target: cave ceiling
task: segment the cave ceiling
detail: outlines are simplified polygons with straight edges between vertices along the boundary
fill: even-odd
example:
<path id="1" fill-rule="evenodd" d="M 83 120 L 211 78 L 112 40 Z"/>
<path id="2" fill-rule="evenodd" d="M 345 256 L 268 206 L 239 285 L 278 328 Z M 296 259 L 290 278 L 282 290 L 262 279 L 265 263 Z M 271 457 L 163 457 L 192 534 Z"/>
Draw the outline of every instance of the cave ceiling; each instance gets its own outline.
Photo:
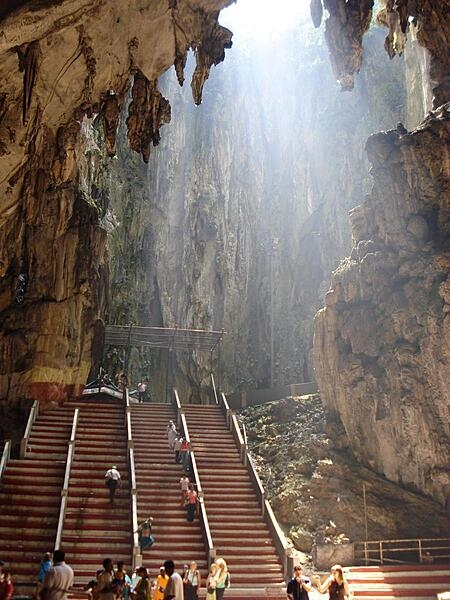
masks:
<path id="1" fill-rule="evenodd" d="M 63 386 L 82 386 L 92 364 L 91 353 L 97 325 L 105 310 L 108 269 L 106 235 L 91 204 L 79 200 L 80 131 L 83 119 L 96 117 L 102 126 L 105 151 L 112 158 L 116 152 L 116 132 L 122 110 L 131 87 L 131 101 L 127 119 L 129 145 L 148 161 L 151 146 L 159 143 L 161 125 L 170 121 L 172 109 L 158 89 L 158 77 L 173 66 L 182 85 L 187 52 L 193 50 L 197 64 L 190 84 L 194 103 L 200 104 L 204 85 L 212 66 L 221 63 L 232 43 L 232 33 L 218 23 L 220 10 L 230 4 L 232 0 L 46 0 L 0 1 L 0 316 L 1 320 L 0 345 L 0 397 L 13 399 L 20 396 L 44 397 L 50 386 L 56 386 L 59 395 Z M 386 49 L 390 56 L 401 52 L 409 21 L 417 24 L 419 41 L 429 49 L 436 106 L 449 97 L 448 3 L 435 0 L 384 0 L 379 18 L 387 28 Z M 312 0 L 311 13 L 317 27 L 323 22 L 333 70 L 343 89 L 350 89 L 363 61 L 362 38 L 371 21 L 373 4 L 370 0 Z"/>

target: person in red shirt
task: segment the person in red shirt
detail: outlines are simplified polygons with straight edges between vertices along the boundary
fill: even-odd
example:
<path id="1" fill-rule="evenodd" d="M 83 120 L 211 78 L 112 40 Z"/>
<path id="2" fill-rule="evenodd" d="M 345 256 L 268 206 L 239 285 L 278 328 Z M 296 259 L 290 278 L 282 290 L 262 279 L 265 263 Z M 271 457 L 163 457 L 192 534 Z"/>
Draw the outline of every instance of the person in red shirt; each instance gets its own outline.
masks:
<path id="1" fill-rule="evenodd" d="M 12 596 L 13 596 L 14 588 L 11 580 L 11 576 L 9 571 L 3 571 L 3 578 L 0 584 L 0 600 L 11 600 Z"/>
<path id="2" fill-rule="evenodd" d="M 188 522 L 193 522 L 197 511 L 197 506 L 198 498 L 197 493 L 194 488 L 194 484 L 190 484 L 189 489 L 186 495 L 186 518 Z"/>

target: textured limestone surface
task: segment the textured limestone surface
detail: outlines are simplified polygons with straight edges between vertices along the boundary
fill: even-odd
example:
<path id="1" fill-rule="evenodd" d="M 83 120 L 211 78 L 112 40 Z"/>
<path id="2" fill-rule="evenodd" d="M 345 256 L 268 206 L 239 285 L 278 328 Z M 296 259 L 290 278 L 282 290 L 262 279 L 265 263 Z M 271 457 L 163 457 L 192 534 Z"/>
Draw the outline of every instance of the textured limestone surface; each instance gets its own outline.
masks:
<path id="1" fill-rule="evenodd" d="M 366 144 L 374 181 L 373 191 L 350 214 L 353 243 L 352 254 L 334 272 L 324 308 L 316 316 L 314 345 L 316 374 L 320 389 L 331 418 L 341 420 L 356 456 L 389 479 L 431 495 L 445 506 L 450 502 L 450 421 L 449 416 L 450 394 L 450 215 L 449 211 L 450 187 L 450 103 L 428 116 L 420 127 L 409 133 L 401 128 L 371 136 Z"/>
<path id="2" fill-rule="evenodd" d="M 449 9 L 448 2 L 440 0 L 381 0 L 376 16 L 377 21 L 388 29 L 384 47 L 391 58 L 404 52 L 407 39 L 410 34 L 410 26 L 417 26 L 417 38 L 422 46 L 428 49 L 430 56 L 430 76 L 433 83 L 434 99 L 434 107 L 438 107 L 450 99 L 450 54 L 448 50 L 450 42 L 450 33 L 448 24 Z M 356 74 L 360 71 L 364 56 L 363 38 L 370 25 L 375 5 L 374 0 L 311 0 L 310 6 L 312 19 L 316 28 L 325 20 L 325 36 L 330 52 L 330 58 L 335 76 L 343 88 L 349 90 L 353 88 Z"/>
<path id="3" fill-rule="evenodd" d="M 278 520 L 298 551 L 309 554 L 313 543 L 345 544 L 345 542 L 365 539 L 365 513 L 367 517 L 368 540 L 410 537 L 437 537 L 445 534 L 450 526 L 450 515 L 437 502 L 390 482 L 372 470 L 364 467 L 355 459 L 347 445 L 348 441 L 342 431 L 326 422 L 321 399 L 317 396 L 288 397 L 282 400 L 246 409 L 238 416 L 245 424 L 251 454 Z M 366 497 L 366 513 L 364 509 L 364 490 Z"/>
<path id="4" fill-rule="evenodd" d="M 85 383 L 92 363 L 91 350 L 104 312 L 107 279 L 106 231 L 100 224 L 108 203 L 94 183 L 100 166 L 81 129 L 86 120 L 102 128 L 102 144 L 109 156 L 115 156 L 117 124 L 127 91 L 131 84 L 133 100 L 128 121 L 130 145 L 148 159 L 150 143 L 158 144 L 160 125 L 170 120 L 170 108 L 157 89 L 157 78 L 173 64 L 181 81 L 188 48 L 194 49 L 197 63 L 191 84 L 194 100 L 198 104 L 211 66 L 223 60 L 225 48 L 231 46 L 231 32 L 217 24 L 218 12 L 228 0 L 111 0 L 37 1 L 2 3 L 0 15 L 0 360 L 0 397 L 11 399 L 26 397 L 60 401 Z"/>
<path id="5" fill-rule="evenodd" d="M 110 188 L 111 208 L 118 224 L 111 243 L 112 293 L 109 311 L 110 320 L 119 324 L 133 323 L 226 330 L 222 351 L 222 383 L 226 391 L 245 386 L 267 387 L 312 379 L 312 335 L 314 314 L 322 305 L 331 272 L 351 249 L 348 212 L 371 187 L 364 145 L 369 133 L 393 126 L 405 118 L 406 93 L 405 62 L 400 58 L 390 61 L 383 49 L 384 28 L 374 27 L 365 38 L 365 63 L 352 94 L 343 94 L 333 78 L 323 37 L 306 15 L 289 36 L 277 38 L 276 52 L 263 41 L 254 41 L 254 47 L 236 31 L 233 49 L 208 83 L 201 108 L 193 107 L 188 88 L 180 89 L 172 71 L 160 79 L 160 90 L 170 101 L 174 115 L 171 125 L 163 130 L 161 143 L 151 156 L 146 172 L 124 147 L 122 130 Z M 175 353 L 175 383 L 184 400 L 198 400 L 200 384 L 209 385 L 210 353 Z M 154 397 L 161 397 L 166 371 L 156 350 L 151 357 L 133 353 L 132 380 L 148 371 Z M 422 108 L 410 117 L 419 123 L 425 113 Z M 118 355 L 112 354 L 109 368 L 113 368 Z"/>

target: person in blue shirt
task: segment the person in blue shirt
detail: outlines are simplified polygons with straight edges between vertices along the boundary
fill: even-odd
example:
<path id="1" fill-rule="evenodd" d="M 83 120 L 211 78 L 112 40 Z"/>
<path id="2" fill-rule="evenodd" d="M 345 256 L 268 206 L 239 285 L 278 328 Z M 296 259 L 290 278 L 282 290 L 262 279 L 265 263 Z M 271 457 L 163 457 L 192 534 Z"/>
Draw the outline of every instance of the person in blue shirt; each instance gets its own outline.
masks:
<path id="1" fill-rule="evenodd" d="M 35 598 L 38 599 L 43 582 L 48 569 L 52 566 L 51 553 L 47 551 L 44 555 L 42 560 L 40 564 L 40 569 L 37 578 L 37 583 L 35 593 Z"/>

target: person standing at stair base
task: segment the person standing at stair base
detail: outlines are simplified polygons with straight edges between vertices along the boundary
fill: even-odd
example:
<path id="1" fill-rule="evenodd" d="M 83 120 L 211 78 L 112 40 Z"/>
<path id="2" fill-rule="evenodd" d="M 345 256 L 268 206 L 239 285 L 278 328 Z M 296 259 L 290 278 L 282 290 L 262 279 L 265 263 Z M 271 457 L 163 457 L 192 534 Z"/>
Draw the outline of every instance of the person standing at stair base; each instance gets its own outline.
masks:
<path id="1" fill-rule="evenodd" d="M 184 600 L 184 594 L 183 581 L 179 573 L 175 572 L 175 566 L 173 560 L 166 560 L 164 564 L 165 573 L 169 576 L 169 580 L 164 592 L 164 600 Z"/>
<path id="2" fill-rule="evenodd" d="M 302 574 L 303 570 L 301 565 L 294 565 L 294 574 L 293 578 L 289 581 L 286 592 L 288 600 L 309 600 L 309 596 L 308 594 L 312 589 L 311 581 Z"/>
<path id="3" fill-rule="evenodd" d="M 185 573 L 183 581 L 184 582 L 185 600 L 198 600 L 198 595 L 201 585 L 201 577 L 197 567 L 197 563 L 194 561 L 192 561 L 188 569 Z"/>
<path id="4" fill-rule="evenodd" d="M 51 553 L 47 552 L 44 556 L 40 564 L 40 569 L 37 578 L 37 582 L 36 586 L 35 595 L 36 600 L 38 600 L 40 596 L 40 591 L 42 587 L 45 576 L 49 568 L 52 566 Z"/>
<path id="5" fill-rule="evenodd" d="M 117 487 L 121 485 L 121 477 L 119 471 L 117 470 L 117 466 L 113 465 L 110 469 L 108 469 L 105 475 L 105 484 L 109 489 L 109 499 L 111 503 L 113 503 Z"/>
<path id="6" fill-rule="evenodd" d="M 2 575 L 2 579 L 0 582 L 0 600 L 12 600 L 14 592 L 14 587 L 11 579 L 11 575 L 9 571 L 5 570 Z"/>
<path id="7" fill-rule="evenodd" d="M 165 572 L 164 566 L 161 566 L 156 580 L 154 593 L 153 600 L 164 600 L 164 592 L 169 580 L 169 578 Z"/>
<path id="8" fill-rule="evenodd" d="M 222 558 L 216 559 L 217 571 L 214 580 L 215 587 L 216 593 L 216 600 L 222 600 L 226 589 L 230 587 L 230 575 L 227 566 L 226 561 Z"/>
<path id="9" fill-rule="evenodd" d="M 323 595 L 327 590 L 329 594 L 329 600 L 343 600 L 351 597 L 351 594 L 348 583 L 343 573 L 342 565 L 334 565 L 330 571 L 330 575 L 322 585 L 321 585 L 319 576 L 315 576 L 314 579 L 318 591 Z"/>
<path id="10" fill-rule="evenodd" d="M 114 574 L 113 563 L 110 558 L 105 558 L 102 563 L 103 569 L 99 574 L 97 578 L 96 595 L 99 600 L 115 600 L 115 589 L 113 585 Z"/>
<path id="11" fill-rule="evenodd" d="M 43 600 L 67 600 L 67 595 L 74 582 L 74 573 L 72 569 L 65 561 L 65 553 L 61 550 L 55 550 L 53 553 L 53 565 L 47 571 L 43 582 L 43 586 L 39 597 Z"/>

